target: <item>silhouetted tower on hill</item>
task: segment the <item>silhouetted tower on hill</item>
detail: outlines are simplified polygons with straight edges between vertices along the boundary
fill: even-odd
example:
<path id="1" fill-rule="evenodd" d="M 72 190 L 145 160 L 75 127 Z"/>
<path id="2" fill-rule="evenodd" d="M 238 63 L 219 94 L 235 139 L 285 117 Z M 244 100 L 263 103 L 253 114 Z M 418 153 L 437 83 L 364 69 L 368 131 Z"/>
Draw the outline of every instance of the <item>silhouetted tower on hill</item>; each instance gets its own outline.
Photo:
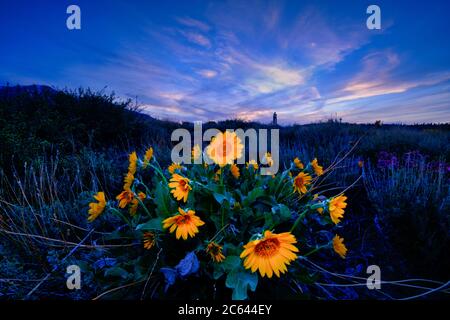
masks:
<path id="1" fill-rule="evenodd" d="M 272 125 L 276 126 L 277 124 L 277 114 L 275 111 L 273 114 L 273 118 Z"/>

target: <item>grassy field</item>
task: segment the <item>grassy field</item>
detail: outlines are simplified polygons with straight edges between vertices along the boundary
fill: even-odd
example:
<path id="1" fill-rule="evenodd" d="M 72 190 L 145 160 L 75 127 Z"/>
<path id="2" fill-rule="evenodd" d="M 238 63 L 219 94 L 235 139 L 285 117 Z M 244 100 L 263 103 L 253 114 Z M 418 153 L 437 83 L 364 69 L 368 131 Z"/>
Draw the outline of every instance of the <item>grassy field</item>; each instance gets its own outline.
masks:
<path id="1" fill-rule="evenodd" d="M 70 252 L 94 226 L 97 233 L 111 233 L 120 228 L 120 221 L 113 219 L 100 219 L 91 224 L 87 222 L 88 205 L 94 192 L 101 190 L 111 199 L 120 193 L 129 153 L 135 151 L 141 154 L 150 146 L 154 147 L 156 157 L 163 167 L 170 165 L 170 133 L 179 126 L 192 130 L 192 124 L 161 121 L 139 113 L 139 107 L 129 102 L 119 102 L 112 96 L 81 90 L 74 92 L 3 92 L 0 98 L 0 265 L 0 299 L 52 297 L 78 299 L 88 299 L 98 296 L 106 289 L 105 278 L 97 277 L 97 269 L 87 273 L 83 279 L 84 290 L 70 291 L 65 288 L 65 264 L 91 265 L 108 264 L 113 251 L 91 240 L 67 258 Z M 375 264 L 382 268 L 384 280 L 419 278 L 445 282 L 449 280 L 450 260 L 448 253 L 450 246 L 450 125 L 394 125 L 352 124 L 331 122 L 279 127 L 281 168 L 286 168 L 296 156 L 307 162 L 316 157 L 325 168 L 339 159 L 343 159 L 327 178 L 327 187 L 330 191 L 347 189 L 348 207 L 342 230 L 349 252 L 346 260 L 330 261 L 320 254 L 314 256 L 314 263 L 328 270 L 349 276 L 365 276 L 366 265 Z M 385 298 L 415 294 L 417 288 L 388 286 L 383 294 L 356 287 L 324 287 L 313 283 L 288 290 L 272 290 L 270 281 L 261 281 L 259 291 L 250 298 L 270 297 L 283 298 L 301 297 L 330 299 Z M 272 128 L 267 125 L 236 120 L 204 124 L 204 128 Z M 164 298 L 189 296 L 189 292 L 182 288 L 166 291 L 163 296 L 149 292 L 148 297 Z M 142 290 L 125 289 L 104 298 L 139 298 Z M 324 272 L 316 274 L 321 283 L 338 283 L 342 280 Z M 38 281 L 47 274 L 52 275 L 33 292 Z"/>

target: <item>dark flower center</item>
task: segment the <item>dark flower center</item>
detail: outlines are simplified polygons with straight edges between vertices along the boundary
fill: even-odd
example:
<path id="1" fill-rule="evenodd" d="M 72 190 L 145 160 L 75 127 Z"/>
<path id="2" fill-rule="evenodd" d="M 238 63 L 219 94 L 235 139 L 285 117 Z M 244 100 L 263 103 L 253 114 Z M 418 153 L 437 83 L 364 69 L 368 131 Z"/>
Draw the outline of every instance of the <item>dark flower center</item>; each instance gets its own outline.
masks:
<path id="1" fill-rule="evenodd" d="M 185 191 L 188 189 L 188 185 L 186 181 L 184 180 L 180 180 L 179 183 L 180 187 Z"/>
<path id="2" fill-rule="evenodd" d="M 280 246 L 280 243 L 278 239 L 274 238 L 271 239 L 263 240 L 255 246 L 255 252 L 257 255 L 264 256 L 271 256 L 275 254 L 278 250 Z"/>
<path id="3" fill-rule="evenodd" d="M 295 183 L 297 187 L 302 187 L 304 185 L 304 181 L 303 177 L 298 177 L 295 179 Z"/>
<path id="4" fill-rule="evenodd" d="M 179 225 L 187 224 L 191 221 L 191 217 L 188 215 L 179 215 L 181 216 L 177 217 L 176 224 Z"/>

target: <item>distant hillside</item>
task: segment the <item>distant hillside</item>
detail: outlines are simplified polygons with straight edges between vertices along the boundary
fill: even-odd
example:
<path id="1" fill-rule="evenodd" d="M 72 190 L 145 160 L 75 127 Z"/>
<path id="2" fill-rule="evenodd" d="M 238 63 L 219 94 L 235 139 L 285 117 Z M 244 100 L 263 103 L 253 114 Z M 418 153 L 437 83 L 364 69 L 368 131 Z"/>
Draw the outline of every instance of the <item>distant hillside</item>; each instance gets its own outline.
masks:
<path id="1" fill-rule="evenodd" d="M 19 162 L 34 160 L 37 155 L 43 154 L 51 148 L 58 149 L 61 154 L 76 152 L 85 147 L 97 150 L 113 147 L 120 147 L 126 149 L 131 145 L 141 145 L 145 139 L 158 134 L 159 131 L 154 119 L 136 112 L 129 102 L 118 103 L 113 95 L 104 95 L 86 90 L 80 90 L 75 92 L 57 91 L 49 87 L 41 86 L 33 86 L 29 87 L 4 87 L 0 89 L 0 147 L 2 151 L 0 155 L 0 166 L 10 163 L 12 155 Z"/>
<path id="2" fill-rule="evenodd" d="M 24 86 L 18 85 L 16 86 L 0 86 L 0 97 L 13 97 L 22 94 L 26 93 L 29 94 L 43 94 L 45 93 L 50 94 L 54 94 L 58 91 L 47 85 L 32 85 Z"/>
<path id="3" fill-rule="evenodd" d="M 173 130 L 181 127 L 192 129 L 193 123 L 180 123 L 158 120 L 139 112 L 139 107 L 134 105 L 130 101 L 120 102 L 115 96 L 81 89 L 74 91 L 59 91 L 47 86 L 30 86 L 0 87 L 0 167 L 10 167 L 13 157 L 15 165 L 36 160 L 41 155 L 57 151 L 61 156 L 75 154 L 85 149 L 102 152 L 111 149 L 126 151 L 146 148 L 149 144 L 157 147 L 165 161 L 169 161 L 172 144 L 170 137 Z M 373 125 L 361 125 L 330 122 L 325 123 L 279 127 L 281 148 L 287 149 L 296 148 L 300 151 L 303 146 L 308 145 L 309 152 L 316 156 L 331 157 L 333 153 L 323 151 L 329 146 L 337 151 L 345 146 L 345 141 L 355 141 L 362 136 L 366 136 L 356 151 L 367 156 L 373 156 L 376 151 L 383 150 L 400 153 L 415 150 L 422 151 L 434 158 L 450 158 L 450 125 L 427 125 L 413 126 L 385 125 L 381 127 Z M 246 122 L 238 120 L 228 120 L 219 122 L 208 122 L 203 125 L 204 130 L 213 127 L 223 130 L 237 128 L 269 128 L 273 126 L 252 122 Z"/>

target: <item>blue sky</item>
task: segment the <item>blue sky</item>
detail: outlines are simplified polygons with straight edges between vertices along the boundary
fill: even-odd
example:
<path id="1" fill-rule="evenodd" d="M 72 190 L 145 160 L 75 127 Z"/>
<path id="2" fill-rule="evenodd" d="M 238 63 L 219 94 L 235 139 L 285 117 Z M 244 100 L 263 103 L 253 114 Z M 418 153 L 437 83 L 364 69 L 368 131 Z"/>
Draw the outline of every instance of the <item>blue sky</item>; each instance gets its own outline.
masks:
<path id="1" fill-rule="evenodd" d="M 324 120 L 335 114 L 350 122 L 372 122 L 379 119 L 385 122 L 450 122 L 450 1 L 192 1 L 47 1 L 0 1 L 0 34 L 2 43 L 0 55 L 0 84 L 45 84 L 61 88 L 89 87 L 98 90 L 114 91 L 120 98 L 138 98 L 144 111 L 157 118 L 193 121 L 238 118 L 268 122 L 276 110 L 280 123 L 306 123 Z M 375 3 L 381 8 L 382 30 L 367 30 L 366 25 L 366 7 Z M 81 7 L 81 30 L 71 31 L 66 28 L 66 7 L 75 3 Z"/>

